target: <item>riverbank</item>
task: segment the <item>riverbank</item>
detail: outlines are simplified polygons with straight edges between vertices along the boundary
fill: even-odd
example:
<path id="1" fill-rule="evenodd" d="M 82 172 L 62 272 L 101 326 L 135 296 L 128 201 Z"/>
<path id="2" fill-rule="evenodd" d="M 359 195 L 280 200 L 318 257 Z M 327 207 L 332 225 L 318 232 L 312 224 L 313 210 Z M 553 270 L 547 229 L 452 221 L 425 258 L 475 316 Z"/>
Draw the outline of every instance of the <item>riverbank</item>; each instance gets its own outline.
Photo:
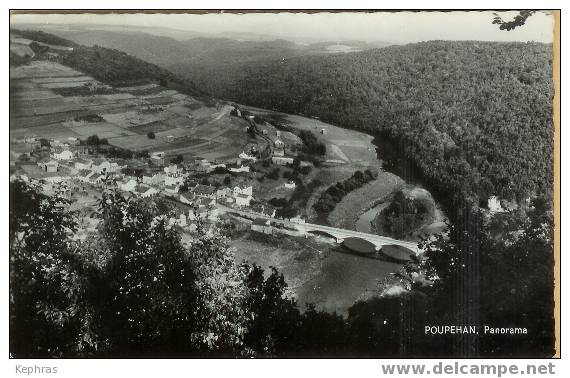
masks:
<path id="1" fill-rule="evenodd" d="M 377 179 L 347 194 L 343 199 L 328 216 L 328 220 L 331 225 L 335 227 L 358 230 L 356 225 L 362 213 L 373 207 L 396 190 L 402 187 L 405 183 L 401 178 L 391 173 L 380 170 Z"/>
<path id="2" fill-rule="evenodd" d="M 303 310 L 306 304 L 313 303 L 320 309 L 346 316 L 350 307 L 359 299 L 368 299 L 378 294 L 378 283 L 390 274 L 397 272 L 402 268 L 401 264 L 356 255 L 345 250 L 330 239 L 315 237 L 306 238 L 281 237 L 262 235 L 247 231 L 238 238 L 232 240 L 231 246 L 234 251 L 236 264 L 244 261 L 261 266 L 267 272 L 271 266 L 276 267 L 284 276 L 289 288 L 287 295 L 297 300 L 299 307 Z"/>

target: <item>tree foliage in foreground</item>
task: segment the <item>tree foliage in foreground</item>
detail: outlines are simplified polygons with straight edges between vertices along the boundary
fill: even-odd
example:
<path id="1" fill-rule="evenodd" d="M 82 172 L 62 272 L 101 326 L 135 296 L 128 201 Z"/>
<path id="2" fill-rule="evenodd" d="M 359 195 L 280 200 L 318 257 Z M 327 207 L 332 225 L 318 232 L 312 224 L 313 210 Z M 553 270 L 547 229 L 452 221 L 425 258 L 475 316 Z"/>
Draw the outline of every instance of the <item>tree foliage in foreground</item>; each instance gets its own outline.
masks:
<path id="1" fill-rule="evenodd" d="M 74 214 L 66 210 L 67 201 L 57 195 L 52 197 L 41 194 L 38 187 L 14 180 L 10 186 L 10 351 L 15 357 L 84 356 L 274 356 L 294 357 L 479 356 L 550 356 L 553 352 L 552 222 L 546 201 L 536 201 L 528 214 L 502 214 L 503 220 L 488 222 L 476 213 L 461 225 L 451 225 L 449 234 L 425 243 L 427 262 L 409 264 L 400 280 L 418 273 L 435 280 L 434 286 L 411 284 L 411 291 L 398 297 L 380 297 L 354 303 L 346 317 L 321 311 L 310 305 L 302 311 L 286 294 L 287 286 L 283 275 L 273 268 L 268 272 L 257 266 L 246 264 L 236 265 L 223 230 L 208 232 L 200 226 L 198 234 L 190 244 L 182 243 L 179 231 L 158 210 L 160 204 L 146 200 L 127 200 L 112 192 L 105 194 L 100 205 L 101 222 L 98 231 L 82 242 L 73 239 L 77 224 Z M 424 326 L 445 324 L 486 325 L 494 327 L 527 327 L 527 335 L 431 336 L 425 334 Z M 507 227 L 502 235 L 497 235 L 497 222 L 517 226 L 521 231 L 514 232 Z"/>

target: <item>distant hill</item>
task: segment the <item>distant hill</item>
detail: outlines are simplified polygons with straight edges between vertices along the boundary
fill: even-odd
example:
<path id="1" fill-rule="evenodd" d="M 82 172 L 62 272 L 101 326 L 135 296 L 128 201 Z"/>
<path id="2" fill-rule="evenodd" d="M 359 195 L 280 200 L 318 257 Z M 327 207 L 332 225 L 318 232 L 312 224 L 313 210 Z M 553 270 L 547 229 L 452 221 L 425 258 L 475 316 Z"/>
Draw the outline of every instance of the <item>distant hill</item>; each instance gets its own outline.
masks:
<path id="1" fill-rule="evenodd" d="M 100 46 L 123 51 L 128 54 L 165 68 L 182 77 L 211 92 L 215 92 L 219 81 L 225 82 L 231 79 L 228 74 L 241 70 L 250 63 L 265 60 L 278 60 L 307 55 L 328 55 L 336 53 L 348 53 L 386 46 L 388 43 L 382 42 L 368 43 L 360 41 L 340 41 L 296 43 L 275 37 L 250 33 L 222 33 L 210 35 L 180 31 L 174 35 L 175 29 L 147 28 L 127 26 L 123 27 L 106 25 L 26 25 L 27 28 L 35 27 L 86 46 Z"/>
<path id="2" fill-rule="evenodd" d="M 60 46 L 71 47 L 70 51 L 63 51 L 58 49 L 56 54 L 58 62 L 88 74 L 100 81 L 115 86 L 126 86 L 136 84 L 154 82 L 190 95 L 203 95 L 203 92 L 195 88 L 191 82 L 174 74 L 168 70 L 157 65 L 115 49 L 98 46 L 86 46 L 78 42 L 69 40 L 65 38 L 41 31 L 31 30 L 22 30 L 11 28 L 11 36 L 16 36 L 54 46 Z M 52 48 L 46 47 L 35 51 L 37 59 L 47 59 L 47 53 L 51 53 Z M 11 64 L 24 64 L 26 59 L 17 59 L 11 56 Z"/>

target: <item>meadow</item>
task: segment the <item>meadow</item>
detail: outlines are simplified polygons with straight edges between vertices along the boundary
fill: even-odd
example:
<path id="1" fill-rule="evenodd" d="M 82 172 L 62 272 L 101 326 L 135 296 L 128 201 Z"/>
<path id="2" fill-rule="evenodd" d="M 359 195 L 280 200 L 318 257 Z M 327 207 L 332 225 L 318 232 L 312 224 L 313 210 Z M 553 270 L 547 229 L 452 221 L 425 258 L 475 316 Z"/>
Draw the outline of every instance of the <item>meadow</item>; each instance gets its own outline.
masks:
<path id="1" fill-rule="evenodd" d="M 163 88 L 154 83 L 128 87 L 112 88 L 97 81 L 92 77 L 52 61 L 33 61 L 29 64 L 10 68 L 10 138 L 17 139 L 33 136 L 49 139 L 64 139 L 71 137 L 84 139 L 93 134 L 106 139 L 110 145 L 134 151 L 163 151 L 168 156 L 183 155 L 188 158 L 199 157 L 214 159 L 236 157 L 250 141 L 243 128 L 247 127 L 247 121 L 228 115 L 231 107 L 220 103 L 216 106 L 207 106 L 199 100 L 170 89 Z M 74 122 L 77 118 L 92 115 L 100 116 L 105 122 Z M 103 94 L 88 94 L 90 88 L 103 88 L 113 93 Z M 147 136 L 150 132 L 155 134 L 154 140 Z"/>

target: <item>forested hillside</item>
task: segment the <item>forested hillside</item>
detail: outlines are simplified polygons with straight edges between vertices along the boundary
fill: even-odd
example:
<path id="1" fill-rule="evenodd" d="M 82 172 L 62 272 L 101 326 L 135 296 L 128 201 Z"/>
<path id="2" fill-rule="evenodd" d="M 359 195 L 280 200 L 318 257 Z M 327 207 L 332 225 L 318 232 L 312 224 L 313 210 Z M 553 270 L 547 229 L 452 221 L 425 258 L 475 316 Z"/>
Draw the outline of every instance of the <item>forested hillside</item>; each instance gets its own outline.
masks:
<path id="1" fill-rule="evenodd" d="M 53 45 L 72 47 L 71 51 L 57 51 L 57 60 L 63 64 L 90 75 L 104 83 L 119 86 L 153 82 L 159 83 L 163 86 L 172 88 L 191 95 L 203 95 L 202 91 L 196 89 L 190 81 L 174 74 L 168 70 L 118 50 L 99 46 L 84 46 L 64 38 L 40 31 L 11 29 L 12 34 L 34 41 L 30 46 L 35 50 L 36 59 L 54 59 L 45 54 L 52 52 L 50 47 L 41 45 L 41 49 L 35 48 L 35 41 Z M 10 64 L 24 64 L 32 58 L 21 58 L 11 55 Z"/>
<path id="2" fill-rule="evenodd" d="M 212 90 L 210 94 L 257 106 L 319 117 L 323 120 L 345 127 L 361 129 L 388 137 L 397 143 L 402 153 L 411 158 L 435 190 L 444 193 L 467 192 L 484 199 L 493 194 L 506 198 L 525 198 L 529 195 L 550 192 L 552 184 L 552 112 L 551 45 L 532 43 L 504 43 L 433 41 L 403 46 L 397 46 L 345 55 L 302 57 L 283 60 L 260 61 L 255 64 L 236 66 L 229 76 L 233 79 L 211 78 L 202 88 Z"/>
<path id="3" fill-rule="evenodd" d="M 189 38 L 174 38 L 163 35 L 157 35 L 155 29 L 149 27 L 148 32 L 137 30 L 106 30 L 104 26 L 85 28 L 75 24 L 72 28 L 41 24 L 43 25 L 28 25 L 34 28 L 40 28 L 52 34 L 43 33 L 57 38 L 61 37 L 84 46 L 98 46 L 122 51 L 128 54 L 171 71 L 175 74 L 192 82 L 199 83 L 204 90 L 215 91 L 220 84 L 233 80 L 236 70 L 240 71 L 239 67 L 255 63 L 260 60 L 274 59 L 279 60 L 305 55 L 329 55 L 338 48 L 344 48 L 348 51 L 359 51 L 386 46 L 388 42 L 334 41 L 300 44 L 270 36 L 264 36 L 252 34 L 226 33 L 196 36 Z"/>

